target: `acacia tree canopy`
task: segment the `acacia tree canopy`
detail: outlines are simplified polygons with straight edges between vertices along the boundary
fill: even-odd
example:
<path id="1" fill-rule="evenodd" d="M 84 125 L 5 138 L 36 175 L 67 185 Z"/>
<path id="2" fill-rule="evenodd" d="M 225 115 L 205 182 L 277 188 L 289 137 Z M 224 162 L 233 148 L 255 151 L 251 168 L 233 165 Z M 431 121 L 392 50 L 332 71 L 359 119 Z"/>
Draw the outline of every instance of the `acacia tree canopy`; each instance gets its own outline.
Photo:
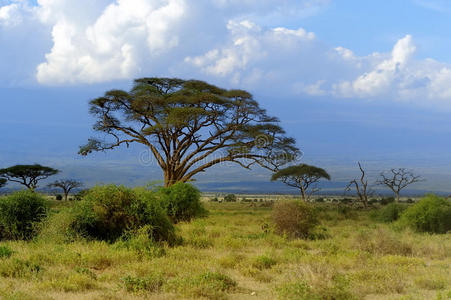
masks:
<path id="1" fill-rule="evenodd" d="M 16 165 L 8 168 L 0 169 L 0 177 L 9 181 L 18 183 L 23 185 L 27 187 L 28 189 L 33 190 L 37 187 L 38 181 L 45 179 L 60 172 L 59 171 L 50 167 L 42 166 L 38 164 L 33 165 Z"/>
<path id="2" fill-rule="evenodd" d="M 202 81 L 171 78 L 143 78 L 135 80 L 132 91 L 113 90 L 106 92 L 104 96 L 90 101 L 90 112 L 97 120 L 93 130 L 106 134 L 106 139 L 91 138 L 85 146 L 80 147 L 80 154 L 86 155 L 94 151 L 102 151 L 137 142 L 147 147 L 164 173 L 165 187 L 180 181 L 185 182 L 191 180 L 196 174 L 222 162 L 233 162 L 247 168 L 257 164 L 263 167 L 273 170 L 296 157 L 299 151 L 296 147 L 294 138 L 285 137 L 285 132 L 279 125 L 279 120 L 268 115 L 259 105 L 248 92 L 241 90 L 228 90 L 219 88 Z"/>
<path id="3" fill-rule="evenodd" d="M 299 164 L 282 169 L 276 172 L 272 175 L 271 180 L 274 181 L 279 180 L 288 185 L 296 188 L 300 189 L 302 198 L 305 202 L 309 199 L 312 194 L 319 191 L 319 187 L 315 186 L 318 181 L 323 178 L 329 180 L 331 179 L 330 175 L 323 169 L 321 168 L 305 164 Z"/>

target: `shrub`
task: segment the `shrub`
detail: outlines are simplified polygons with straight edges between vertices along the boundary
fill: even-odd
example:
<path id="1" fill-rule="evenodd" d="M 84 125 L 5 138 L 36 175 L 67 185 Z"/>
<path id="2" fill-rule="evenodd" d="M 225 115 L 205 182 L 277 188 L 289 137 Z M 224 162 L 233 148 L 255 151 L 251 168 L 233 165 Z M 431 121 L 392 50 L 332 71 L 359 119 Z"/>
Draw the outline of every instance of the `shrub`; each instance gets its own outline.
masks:
<path id="1" fill-rule="evenodd" d="M 145 277 L 146 278 L 133 277 L 129 275 L 123 278 L 122 278 L 125 288 L 128 292 L 133 292 L 135 293 L 143 291 L 152 292 L 158 292 L 164 284 L 164 278 L 159 274 L 154 274 L 156 275 Z"/>
<path id="2" fill-rule="evenodd" d="M 61 194 L 57 194 L 55 197 L 56 200 L 61 201 L 63 198 Z"/>
<path id="3" fill-rule="evenodd" d="M 90 190 L 81 201 L 74 206 L 74 220 L 71 226 L 77 233 L 87 237 L 112 242 L 116 240 L 129 230 L 136 230 L 148 224 L 151 228 L 149 234 L 153 240 L 173 242 L 175 237 L 174 228 L 172 224 L 152 192 L 144 189 L 130 189 L 123 186 L 107 185 L 105 186 L 97 186 Z"/>
<path id="4" fill-rule="evenodd" d="M 229 194 L 225 196 L 224 199 L 225 202 L 236 202 L 237 200 L 236 196 L 233 194 Z"/>
<path id="5" fill-rule="evenodd" d="M 407 209 L 401 216 L 401 223 L 415 230 L 420 232 L 441 233 L 445 233 L 451 230 L 451 203 L 447 200 L 434 195 L 428 195 L 417 203 Z"/>
<path id="6" fill-rule="evenodd" d="M 5 258 L 9 258 L 13 253 L 13 252 L 9 247 L 5 246 L 0 246 L 0 259 Z"/>
<path id="7" fill-rule="evenodd" d="M 291 237 L 300 238 L 308 238 L 312 231 L 318 223 L 317 215 L 314 209 L 310 204 L 300 201 L 282 201 L 274 204 L 272 215 L 272 218 L 275 224 L 276 233 L 285 234 Z"/>
<path id="8" fill-rule="evenodd" d="M 190 221 L 192 218 L 200 216 L 206 212 L 200 201 L 200 194 L 199 190 L 190 184 L 180 182 L 168 187 L 159 190 L 161 204 L 172 221 L 176 223 L 180 221 Z"/>
<path id="9" fill-rule="evenodd" d="M 385 197 L 380 200 L 381 205 L 385 205 L 395 202 L 395 198 L 393 197 Z"/>
<path id="10" fill-rule="evenodd" d="M 375 218 L 376 219 L 380 221 L 390 223 L 388 222 L 393 222 L 399 219 L 402 213 L 406 210 L 407 206 L 402 204 L 395 203 L 391 203 L 382 208 L 376 213 Z"/>
<path id="11" fill-rule="evenodd" d="M 48 209 L 47 202 L 41 195 L 30 191 L 20 191 L 5 197 L 0 198 L 0 238 L 5 239 L 28 239 L 32 238 L 35 232 L 34 228 L 36 224 L 46 217 Z"/>

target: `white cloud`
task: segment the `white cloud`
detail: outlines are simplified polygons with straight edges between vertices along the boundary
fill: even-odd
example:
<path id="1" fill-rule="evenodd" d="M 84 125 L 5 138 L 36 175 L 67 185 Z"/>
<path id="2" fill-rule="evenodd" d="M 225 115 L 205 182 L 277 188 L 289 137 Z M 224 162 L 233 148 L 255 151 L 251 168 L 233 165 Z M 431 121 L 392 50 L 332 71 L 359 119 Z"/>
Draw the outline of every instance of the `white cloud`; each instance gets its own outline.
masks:
<path id="1" fill-rule="evenodd" d="M 70 15 L 73 10 L 69 9 L 69 15 L 65 15 L 65 6 L 60 6 L 68 1 L 42 0 L 41 18 L 47 22 L 51 17 L 55 23 L 52 31 L 53 47 L 46 57 L 46 61 L 37 67 L 37 78 L 39 82 L 55 84 L 69 82 L 100 82 L 117 79 L 129 78 L 138 73 L 140 66 L 140 60 L 146 55 L 151 58 L 155 55 L 177 46 L 178 40 L 172 29 L 185 12 L 185 3 L 181 0 L 168 0 L 164 1 L 156 0 L 120 0 L 107 6 L 93 24 L 87 25 Z M 55 5 L 58 10 L 54 14 Z"/>
<path id="2" fill-rule="evenodd" d="M 351 50 L 338 45 L 329 46 L 304 28 L 289 28 L 281 26 L 262 26 L 270 17 L 283 25 L 283 18 L 292 14 L 307 15 L 328 4 L 329 0 L 201 0 L 194 2 L 186 0 L 37 0 L 37 6 L 25 0 L 0 2 L 0 30 L 3 34 L 3 39 L 11 39 L 21 27 L 23 37 L 36 32 L 35 38 L 29 40 L 20 57 L 33 57 L 25 62 L 33 62 L 28 72 L 34 69 L 38 83 L 53 85 L 66 84 L 94 83 L 145 76 L 173 76 L 202 78 L 222 85 L 235 86 L 272 95 L 400 100 L 405 101 L 423 101 L 446 103 L 451 101 L 451 66 L 431 59 L 416 59 L 415 54 L 416 47 L 413 36 L 407 35 L 400 39 L 389 53 L 373 53 L 366 56 L 358 56 Z M 10 62 L 4 60 L 0 65 L 1 70 L 8 70 L 20 61 Z M 43 44 L 35 47 L 31 44 L 38 40 Z M 5 53 L 13 53 L 17 49 L 8 49 Z M 5 74 L 16 74 L 13 72 L 1 72 Z"/>

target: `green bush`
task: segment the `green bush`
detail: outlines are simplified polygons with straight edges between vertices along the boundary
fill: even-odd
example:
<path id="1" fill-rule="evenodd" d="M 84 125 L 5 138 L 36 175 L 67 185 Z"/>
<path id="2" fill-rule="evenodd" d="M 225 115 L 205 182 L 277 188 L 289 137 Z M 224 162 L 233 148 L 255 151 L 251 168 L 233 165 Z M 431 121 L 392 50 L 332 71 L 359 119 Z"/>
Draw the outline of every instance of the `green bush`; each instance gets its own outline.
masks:
<path id="1" fill-rule="evenodd" d="M 237 201 L 237 197 L 233 194 L 229 194 L 224 197 L 224 202 L 235 202 Z"/>
<path id="2" fill-rule="evenodd" d="M 85 237 L 112 242 L 118 239 L 126 232 L 130 230 L 136 230 L 146 225 L 150 226 L 149 234 L 154 241 L 167 241 L 171 244 L 175 239 L 174 228 L 168 217 L 165 213 L 153 192 L 143 189 L 130 189 L 123 186 L 106 185 L 95 187 L 88 191 L 82 200 L 75 205 L 73 210 L 74 218 L 71 228 Z"/>
<path id="3" fill-rule="evenodd" d="M 402 214 L 407 208 L 407 206 L 402 204 L 394 203 L 390 203 L 376 212 L 376 213 L 373 217 L 377 220 L 384 222 L 388 222 L 387 223 L 396 221 L 400 218 Z"/>
<path id="4" fill-rule="evenodd" d="M 319 223 L 316 211 L 311 205 L 302 201 L 279 201 L 274 204 L 272 214 L 272 218 L 275 224 L 276 233 L 285 234 L 291 237 L 300 238 L 309 238 L 314 229 Z"/>
<path id="5" fill-rule="evenodd" d="M 176 223 L 182 221 L 190 221 L 191 219 L 202 215 L 206 212 L 200 201 L 200 194 L 199 190 L 190 184 L 180 182 L 168 187 L 162 188 L 159 190 L 160 200 L 162 206 L 172 221 Z"/>
<path id="6" fill-rule="evenodd" d="M 395 198 L 393 197 L 385 197 L 381 199 L 380 202 L 381 205 L 385 205 L 395 202 Z"/>
<path id="7" fill-rule="evenodd" d="M 451 230 L 451 204 L 449 200 L 433 195 L 428 195 L 412 206 L 407 209 L 402 215 L 400 221 L 403 224 L 419 232 L 440 233 L 445 233 Z"/>
<path id="8" fill-rule="evenodd" d="M 30 191 L 20 191 L 5 197 L 0 198 L 0 239 L 11 239 L 15 240 L 32 238 L 35 232 L 35 225 L 46 217 L 48 209 L 47 202 L 41 195 Z"/>
<path id="9" fill-rule="evenodd" d="M 55 197 L 56 200 L 61 201 L 63 198 L 64 197 L 60 194 L 57 194 Z"/>
<path id="10" fill-rule="evenodd" d="M 13 252 L 9 247 L 5 246 L 0 246 L 0 259 L 5 258 L 9 258 L 13 253 Z"/>

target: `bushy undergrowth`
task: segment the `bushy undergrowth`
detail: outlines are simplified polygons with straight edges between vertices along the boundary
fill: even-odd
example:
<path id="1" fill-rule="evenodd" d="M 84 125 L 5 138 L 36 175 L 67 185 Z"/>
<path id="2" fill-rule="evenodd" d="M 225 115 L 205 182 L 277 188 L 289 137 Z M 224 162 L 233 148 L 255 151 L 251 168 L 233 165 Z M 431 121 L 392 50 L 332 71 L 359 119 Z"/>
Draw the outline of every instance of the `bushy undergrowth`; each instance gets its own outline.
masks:
<path id="1" fill-rule="evenodd" d="M 374 212 L 372 215 L 373 219 L 383 222 L 389 223 L 392 222 L 397 221 L 401 216 L 403 212 L 407 209 L 407 205 L 403 204 L 395 203 L 390 203 L 379 210 Z"/>
<path id="2" fill-rule="evenodd" d="M 0 197 L 0 239 L 13 239 L 11 240 L 29 239 L 33 237 L 35 232 L 34 228 L 36 224 L 46 217 L 48 209 L 47 201 L 39 194 L 29 191 L 20 191 L 5 197 Z"/>
<path id="3" fill-rule="evenodd" d="M 401 224 L 409 227 L 418 232 L 441 233 L 445 233 L 451 230 L 451 204 L 449 200 L 433 195 L 428 195 L 412 206 L 407 209 L 403 214 L 400 220 Z"/>
<path id="4" fill-rule="evenodd" d="M 144 226 L 150 226 L 151 230 L 149 232 L 153 240 L 173 242 L 175 237 L 174 228 L 168 217 L 153 192 L 142 189 L 132 189 L 122 186 L 107 185 L 95 187 L 88 191 L 82 200 L 76 204 L 73 211 L 74 215 L 74 220 L 71 226 L 76 232 L 90 238 L 112 242 L 118 239 L 126 232 L 130 230 L 135 230 Z"/>
<path id="5" fill-rule="evenodd" d="M 319 222 L 314 207 L 307 203 L 300 201 L 281 201 L 274 204 L 272 215 L 275 226 L 276 233 L 286 235 L 295 238 L 308 238 L 318 224 Z"/>
<path id="6" fill-rule="evenodd" d="M 199 190 L 190 184 L 179 182 L 169 187 L 161 188 L 159 191 L 160 200 L 161 204 L 172 221 L 176 223 L 182 221 L 190 221 L 192 218 L 200 216 L 206 213 L 206 211 L 203 207 L 200 201 L 200 194 Z"/>

